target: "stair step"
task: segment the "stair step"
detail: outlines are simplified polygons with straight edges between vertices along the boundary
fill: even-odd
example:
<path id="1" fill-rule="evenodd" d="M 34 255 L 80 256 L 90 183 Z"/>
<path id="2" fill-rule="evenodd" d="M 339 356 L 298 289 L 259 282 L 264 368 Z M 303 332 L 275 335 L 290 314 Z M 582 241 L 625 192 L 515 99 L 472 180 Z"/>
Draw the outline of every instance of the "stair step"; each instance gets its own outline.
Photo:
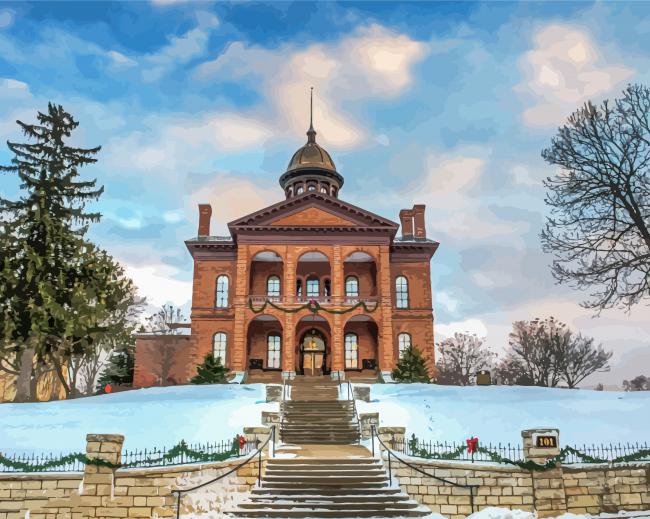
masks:
<path id="1" fill-rule="evenodd" d="M 403 494 L 354 494 L 352 493 L 331 495 L 315 494 L 304 493 L 306 494 L 268 495 L 252 495 L 248 498 L 252 501 L 268 503 L 266 502 L 289 501 L 320 501 L 333 503 L 348 502 L 354 498 L 359 498 L 360 501 L 367 502 L 377 502 L 381 503 L 388 502 L 395 502 L 410 501 L 409 495 Z"/>
<path id="2" fill-rule="evenodd" d="M 262 509 L 266 508 L 275 509 L 316 509 L 339 510 L 362 509 L 378 509 L 378 502 L 369 502 L 361 501 L 325 502 L 315 499 L 313 500 L 301 500 L 288 502 L 273 502 L 271 499 L 263 502 L 258 501 L 252 502 L 241 502 L 238 506 L 245 509 Z M 419 504 L 411 500 L 406 501 L 382 502 L 381 505 L 392 509 L 411 509 L 418 508 Z"/>
<path id="3" fill-rule="evenodd" d="M 358 509 L 340 510 L 299 510 L 289 508 L 273 510 L 269 509 L 263 510 L 243 510 L 227 512 L 237 517 L 248 518 L 315 518 L 313 519 L 337 518 L 346 519 L 351 518 L 380 517 L 422 517 L 430 515 L 431 511 L 422 507 L 407 510 L 379 507 L 375 509 L 362 510 Z"/>
<path id="4" fill-rule="evenodd" d="M 265 472 L 265 478 L 269 476 L 285 476 L 298 477 L 302 476 L 307 477 L 311 476 L 330 477 L 366 476 L 370 477 L 375 476 L 385 476 L 385 472 L 382 467 L 374 470 L 370 469 L 349 470 L 341 471 L 305 469 L 303 470 L 294 469 L 288 470 L 275 470 L 267 468 Z"/>
<path id="5" fill-rule="evenodd" d="M 358 497 L 392 495 L 401 494 L 401 489 L 395 487 L 373 488 L 363 488 L 351 486 L 339 489 L 333 488 L 308 488 L 310 487 L 299 488 L 289 485 L 285 486 L 277 485 L 273 489 L 264 487 L 256 487 L 251 490 L 251 495 L 263 495 L 284 496 L 299 495 L 315 495 L 335 497 L 357 496 Z"/>

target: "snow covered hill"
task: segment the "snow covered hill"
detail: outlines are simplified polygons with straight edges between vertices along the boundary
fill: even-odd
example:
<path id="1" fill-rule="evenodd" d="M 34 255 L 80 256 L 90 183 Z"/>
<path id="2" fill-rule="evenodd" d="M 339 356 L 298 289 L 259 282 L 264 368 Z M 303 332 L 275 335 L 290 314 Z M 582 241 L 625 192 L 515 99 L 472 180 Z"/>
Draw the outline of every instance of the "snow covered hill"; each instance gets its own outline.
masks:
<path id="1" fill-rule="evenodd" d="M 415 433 L 422 440 L 463 441 L 471 436 L 478 436 L 483 443 L 513 443 L 518 445 L 521 441 L 520 430 L 537 427 L 558 427 L 562 444 L 607 443 L 648 441 L 650 437 L 650 392 L 612 392 L 531 387 L 489 386 L 460 387 L 424 384 L 384 384 L 371 386 L 371 402 L 357 404 L 359 412 L 379 412 L 381 425 L 407 427 L 407 434 Z"/>
<path id="2" fill-rule="evenodd" d="M 419 384 L 401 385 L 371 385 L 371 403 L 358 402 L 359 412 L 379 411 L 382 425 L 401 425 L 424 440 L 462 441 L 474 434 L 483 442 L 519 444 L 521 429 L 542 426 L 560 427 L 562 443 L 597 443 L 647 441 L 650 429 L 650 392 L 631 393 L 501 386 L 481 387 L 457 387 Z M 189 442 L 213 442 L 230 439 L 245 426 L 259 425 L 262 410 L 278 410 L 278 404 L 265 404 L 264 385 L 244 385 L 184 386 L 145 389 L 68 401 L 27 404 L 0 404 L 0 452 L 59 452 L 84 451 L 86 433 L 118 433 L 126 435 L 126 449 L 172 446 L 183 439 Z"/>
<path id="3" fill-rule="evenodd" d="M 246 426 L 260 425 L 261 411 L 278 411 L 278 404 L 265 404 L 265 390 L 262 384 L 240 385 L 181 386 L 143 389 L 66 401 L 0 405 L 0 453 L 23 452 L 76 452 L 85 450 L 85 437 L 87 433 L 113 433 L 126 435 L 125 449 L 137 449 L 173 446 L 183 439 L 189 442 L 215 442 L 231 439 Z"/>

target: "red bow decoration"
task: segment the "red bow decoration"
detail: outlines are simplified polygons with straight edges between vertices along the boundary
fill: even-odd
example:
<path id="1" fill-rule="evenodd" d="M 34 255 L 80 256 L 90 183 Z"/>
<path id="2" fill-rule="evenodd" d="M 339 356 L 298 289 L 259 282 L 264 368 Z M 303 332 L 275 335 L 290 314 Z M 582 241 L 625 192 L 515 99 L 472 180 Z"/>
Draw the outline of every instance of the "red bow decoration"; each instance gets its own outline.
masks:
<path id="1" fill-rule="evenodd" d="M 110 394 L 112 392 L 112 388 L 111 384 L 106 384 L 104 390 L 106 394 Z"/>
<path id="2" fill-rule="evenodd" d="M 244 448 L 246 440 L 246 437 L 243 435 L 238 435 L 239 441 L 239 449 L 241 450 Z"/>
<path id="3" fill-rule="evenodd" d="M 474 437 L 471 438 L 466 440 L 468 453 L 471 454 L 475 453 L 477 451 L 478 443 L 479 439 Z"/>

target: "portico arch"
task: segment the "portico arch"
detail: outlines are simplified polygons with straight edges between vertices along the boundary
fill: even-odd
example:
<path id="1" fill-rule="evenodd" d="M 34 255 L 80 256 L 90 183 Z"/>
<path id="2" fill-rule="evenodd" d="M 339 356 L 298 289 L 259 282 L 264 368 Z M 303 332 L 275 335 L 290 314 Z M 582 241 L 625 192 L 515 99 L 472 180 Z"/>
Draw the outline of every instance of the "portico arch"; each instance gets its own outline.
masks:
<path id="1" fill-rule="evenodd" d="M 298 300 L 304 302 L 312 300 L 328 303 L 332 294 L 332 283 L 331 268 L 329 259 L 326 255 L 319 251 L 310 251 L 303 254 L 298 258 L 296 270 L 296 296 Z"/>
<path id="2" fill-rule="evenodd" d="M 353 316 L 346 321 L 343 334 L 345 369 L 347 378 L 364 377 L 373 377 L 377 375 L 378 371 L 378 363 L 379 329 L 374 319 L 366 314 L 362 314 Z"/>
<path id="3" fill-rule="evenodd" d="M 325 318 L 318 315 L 306 316 L 299 320 L 296 326 L 296 339 L 295 354 L 296 364 L 295 369 L 298 374 L 310 376 L 315 376 L 328 375 L 331 370 L 331 353 L 332 335 L 330 326 L 328 322 Z"/>
<path id="4" fill-rule="evenodd" d="M 249 322 L 247 333 L 247 362 L 249 373 L 252 377 L 262 380 L 279 380 L 281 372 L 282 353 L 284 348 L 283 339 L 283 327 L 281 323 L 274 315 L 263 314 L 257 316 Z"/>

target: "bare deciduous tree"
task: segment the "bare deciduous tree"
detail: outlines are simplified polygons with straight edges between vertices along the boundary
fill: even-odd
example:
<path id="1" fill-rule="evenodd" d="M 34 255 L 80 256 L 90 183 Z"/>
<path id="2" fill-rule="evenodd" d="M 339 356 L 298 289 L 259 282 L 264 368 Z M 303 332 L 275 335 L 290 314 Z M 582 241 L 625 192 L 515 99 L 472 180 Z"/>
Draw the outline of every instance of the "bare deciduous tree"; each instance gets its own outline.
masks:
<path id="1" fill-rule="evenodd" d="M 556 387 L 562 380 L 572 389 L 588 376 L 596 372 L 609 371 L 608 363 L 613 353 L 604 351 L 601 345 L 595 346 L 593 339 L 574 334 L 566 325 L 551 317 L 543 320 L 519 321 L 514 323 L 509 342 L 510 347 L 506 356 L 497 369 L 499 376 L 507 383 L 548 387 Z"/>
<path id="2" fill-rule="evenodd" d="M 441 341 L 438 346 L 439 356 L 436 365 L 438 383 L 454 385 L 469 385 L 476 372 L 482 369 L 489 369 L 496 354 L 490 351 L 485 344 L 485 338 L 479 338 L 476 334 L 462 333 L 455 333 L 454 336 Z"/>
<path id="3" fill-rule="evenodd" d="M 546 180 L 547 193 L 546 202 L 551 208 L 551 215 L 541 236 L 544 250 L 555 254 L 552 272 L 557 281 L 592 293 L 582 306 L 599 311 L 614 307 L 629 308 L 650 294 L 650 89 L 640 85 L 629 85 L 620 99 L 596 106 L 589 102 L 573 114 L 553 139 L 550 147 L 542 151 L 542 156 L 547 162 L 563 169 L 557 175 Z"/>
<path id="4" fill-rule="evenodd" d="M 176 307 L 172 304 L 165 304 L 158 311 L 147 318 L 147 331 L 162 334 L 180 334 L 180 329 L 173 326 L 186 320 L 181 308 Z"/>

